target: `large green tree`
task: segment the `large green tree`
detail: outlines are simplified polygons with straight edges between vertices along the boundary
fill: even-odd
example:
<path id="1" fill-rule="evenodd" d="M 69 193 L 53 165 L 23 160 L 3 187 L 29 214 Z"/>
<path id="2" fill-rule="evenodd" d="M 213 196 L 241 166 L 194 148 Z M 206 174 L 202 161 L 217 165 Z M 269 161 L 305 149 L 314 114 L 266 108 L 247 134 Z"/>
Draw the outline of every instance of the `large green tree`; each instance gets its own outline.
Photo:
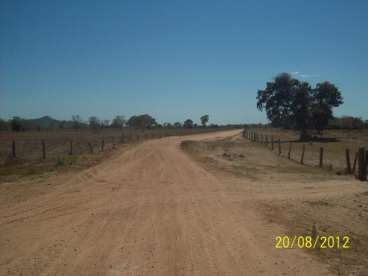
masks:
<path id="1" fill-rule="evenodd" d="M 300 131 L 300 140 L 306 140 L 310 138 L 307 130 L 311 123 L 310 96 L 311 88 L 309 84 L 305 82 L 299 83 L 294 87 L 292 101 L 293 102 L 292 109 L 292 114 L 290 119 L 291 127 Z"/>
<path id="2" fill-rule="evenodd" d="M 283 127 L 292 126 L 290 121 L 293 114 L 293 92 L 299 84 L 299 80 L 293 79 L 288 73 L 282 73 L 275 77 L 274 81 L 267 82 L 265 90 L 259 90 L 257 97 L 257 108 L 262 111 L 264 109 L 266 110 L 267 116 L 273 126 L 278 127 Z"/>
<path id="3" fill-rule="evenodd" d="M 333 115 L 332 108 L 337 107 L 343 103 L 343 99 L 339 90 L 335 85 L 329 82 L 323 82 L 317 84 L 315 88 L 311 91 L 312 101 L 311 110 L 312 108 L 312 124 L 315 129 L 321 134 L 323 130 L 327 127 L 330 120 L 333 119 Z"/>
<path id="4" fill-rule="evenodd" d="M 300 139 L 304 140 L 309 138 L 307 131 L 310 128 L 315 128 L 319 133 L 328 126 L 328 121 L 333 117 L 332 108 L 336 107 L 343 103 L 342 97 L 340 92 L 335 85 L 328 82 L 318 83 L 314 89 L 306 82 L 302 82 L 296 79 L 292 78 L 290 74 L 282 73 L 275 77 L 273 81 L 267 83 L 265 90 L 258 90 L 257 101 L 257 108 L 262 111 L 265 108 L 267 116 L 273 126 L 278 127 L 291 128 L 300 130 Z"/>

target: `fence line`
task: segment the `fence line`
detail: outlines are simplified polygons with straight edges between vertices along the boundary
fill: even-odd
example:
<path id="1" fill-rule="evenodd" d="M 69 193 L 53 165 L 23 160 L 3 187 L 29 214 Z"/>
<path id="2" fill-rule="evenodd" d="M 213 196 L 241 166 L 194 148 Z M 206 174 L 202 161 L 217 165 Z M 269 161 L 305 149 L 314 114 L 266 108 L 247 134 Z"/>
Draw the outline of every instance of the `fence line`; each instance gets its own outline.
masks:
<path id="1" fill-rule="evenodd" d="M 368 163 L 368 150 L 365 149 L 365 147 L 360 147 L 358 151 L 355 153 L 354 158 L 353 166 L 351 168 L 350 149 L 346 148 L 345 153 L 343 160 L 345 159 L 345 168 L 343 168 L 346 174 L 352 174 L 361 181 L 367 181 Z M 273 135 L 263 134 L 265 133 L 259 133 L 253 130 L 245 129 L 243 131 L 243 137 L 253 142 L 258 143 L 264 145 L 272 151 L 274 151 L 274 145 L 275 139 Z M 324 156 L 325 156 L 325 149 L 323 146 L 319 148 L 318 157 L 318 163 L 315 165 L 321 168 L 324 168 L 326 164 Z M 298 144 L 302 143 L 302 150 L 300 156 L 299 162 L 301 165 L 305 165 L 305 160 L 306 148 L 305 143 L 297 142 Z M 292 155 L 294 141 L 288 141 L 289 145 L 287 153 L 287 159 L 294 160 Z M 281 140 L 277 138 L 277 152 L 279 156 L 282 156 L 282 151 Z M 332 165 L 330 164 L 330 169 L 332 169 Z M 270 148 L 268 141 L 271 143 Z"/>
<path id="2" fill-rule="evenodd" d="M 88 153 L 89 154 L 94 154 L 108 150 L 116 149 L 118 144 L 122 144 L 135 143 L 151 139 L 157 139 L 170 136 L 186 135 L 225 130 L 231 128 L 223 128 L 172 129 L 156 129 L 146 130 L 126 129 L 112 133 L 108 136 L 102 136 L 104 133 L 76 132 L 64 133 L 50 132 L 45 135 L 52 134 L 50 137 L 42 137 L 39 132 L 33 137 L 34 133 L 23 133 L 16 137 L 8 139 L 4 136 L 0 141 L 0 165 L 9 158 L 13 159 L 32 160 L 46 160 L 54 157 L 67 156 L 71 156 Z M 10 140 L 10 146 L 7 145 Z"/>

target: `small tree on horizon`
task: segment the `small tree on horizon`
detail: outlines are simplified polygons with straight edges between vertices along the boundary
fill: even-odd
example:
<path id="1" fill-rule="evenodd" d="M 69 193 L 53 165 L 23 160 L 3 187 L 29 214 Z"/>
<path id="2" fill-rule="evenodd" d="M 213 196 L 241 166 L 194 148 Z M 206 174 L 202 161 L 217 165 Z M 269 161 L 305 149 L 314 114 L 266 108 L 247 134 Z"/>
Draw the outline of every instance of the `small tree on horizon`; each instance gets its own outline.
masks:
<path id="1" fill-rule="evenodd" d="M 207 114 L 200 117 L 200 119 L 201 123 L 203 127 L 207 127 L 206 126 L 209 120 L 209 115 Z"/>
<path id="2" fill-rule="evenodd" d="M 89 124 L 89 127 L 92 129 L 96 130 L 100 128 L 101 127 L 101 123 L 99 119 L 95 116 L 91 116 L 91 118 L 90 116 L 88 120 Z"/>
<path id="3" fill-rule="evenodd" d="M 126 121 L 124 116 L 120 115 L 117 115 L 113 120 L 111 126 L 114 128 L 118 128 L 122 129 L 125 125 Z"/>
<path id="4" fill-rule="evenodd" d="M 11 121 L 10 120 L 11 128 L 12 130 L 18 132 L 22 130 L 22 125 L 23 119 L 22 119 L 19 117 L 13 117 Z"/>
<path id="5" fill-rule="evenodd" d="M 175 122 L 174 125 L 175 128 L 181 128 L 182 126 L 183 125 L 179 122 Z"/>
<path id="6" fill-rule="evenodd" d="M 81 115 L 76 114 L 78 115 L 72 115 L 73 127 L 74 129 L 79 130 L 81 128 L 83 121 L 81 117 L 79 116 Z"/>
<path id="7" fill-rule="evenodd" d="M 10 125 L 8 121 L 5 120 L 0 118 L 0 130 L 9 130 L 9 125 Z"/>
<path id="8" fill-rule="evenodd" d="M 143 128 L 141 129 L 147 128 L 151 128 L 158 125 L 155 119 L 149 115 L 147 114 L 141 114 L 143 115 L 131 116 L 127 122 L 128 126 L 138 128 Z"/>
<path id="9" fill-rule="evenodd" d="M 190 119 L 188 119 L 184 121 L 183 126 L 186 128 L 193 128 L 194 126 L 194 124 L 192 120 Z"/>

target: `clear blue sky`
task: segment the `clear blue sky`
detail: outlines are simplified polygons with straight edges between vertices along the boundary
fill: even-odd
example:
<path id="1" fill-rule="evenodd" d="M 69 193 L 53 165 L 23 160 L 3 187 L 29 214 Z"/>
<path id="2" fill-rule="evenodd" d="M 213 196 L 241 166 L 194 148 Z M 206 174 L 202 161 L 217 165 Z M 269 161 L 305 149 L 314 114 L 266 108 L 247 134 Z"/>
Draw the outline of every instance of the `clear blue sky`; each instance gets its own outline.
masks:
<path id="1" fill-rule="evenodd" d="M 49 115 L 58 119 L 70 119 L 72 114 L 79 114 L 85 119 L 94 114 L 104 120 L 119 114 L 128 116 L 147 112 L 161 122 L 173 122 L 191 118 L 197 121 L 200 115 L 208 113 L 212 122 L 223 123 L 266 122 L 266 115 L 256 110 L 256 91 L 265 87 L 266 82 L 279 72 L 299 72 L 294 75 L 314 83 L 325 80 L 331 81 L 341 88 L 346 103 L 335 111 L 337 115 L 355 115 L 368 119 L 367 97 L 368 35 L 368 1 L 349 1 L 343 0 L 325 1 L 299 0 L 267 1 L 203 1 L 197 0 L 173 1 L 104 1 L 86 0 L 40 1 L 0 0 L 0 117 L 9 118 L 13 116 L 34 117 Z"/>

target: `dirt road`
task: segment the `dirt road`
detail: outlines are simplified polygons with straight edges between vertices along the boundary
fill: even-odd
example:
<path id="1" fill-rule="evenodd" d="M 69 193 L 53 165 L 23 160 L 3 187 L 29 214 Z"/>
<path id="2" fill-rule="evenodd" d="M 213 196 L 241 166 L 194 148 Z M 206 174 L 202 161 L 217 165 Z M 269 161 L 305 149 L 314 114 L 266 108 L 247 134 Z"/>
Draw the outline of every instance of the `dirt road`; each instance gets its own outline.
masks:
<path id="1" fill-rule="evenodd" d="M 244 181 L 244 190 L 234 190 L 231 181 L 221 181 L 198 165 L 180 149 L 180 141 L 190 139 L 212 139 L 238 134 L 239 130 L 186 137 L 174 137 L 148 141 L 126 152 L 121 153 L 95 167 L 82 172 L 62 182 L 57 182 L 49 192 L 20 203 L 7 205 L 0 203 L 0 275 L 212 275 L 328 275 L 327 268 L 313 257 L 300 250 L 282 250 L 273 248 L 275 236 L 283 233 L 283 229 L 267 222 L 258 214 L 254 204 L 252 191 Z"/>

